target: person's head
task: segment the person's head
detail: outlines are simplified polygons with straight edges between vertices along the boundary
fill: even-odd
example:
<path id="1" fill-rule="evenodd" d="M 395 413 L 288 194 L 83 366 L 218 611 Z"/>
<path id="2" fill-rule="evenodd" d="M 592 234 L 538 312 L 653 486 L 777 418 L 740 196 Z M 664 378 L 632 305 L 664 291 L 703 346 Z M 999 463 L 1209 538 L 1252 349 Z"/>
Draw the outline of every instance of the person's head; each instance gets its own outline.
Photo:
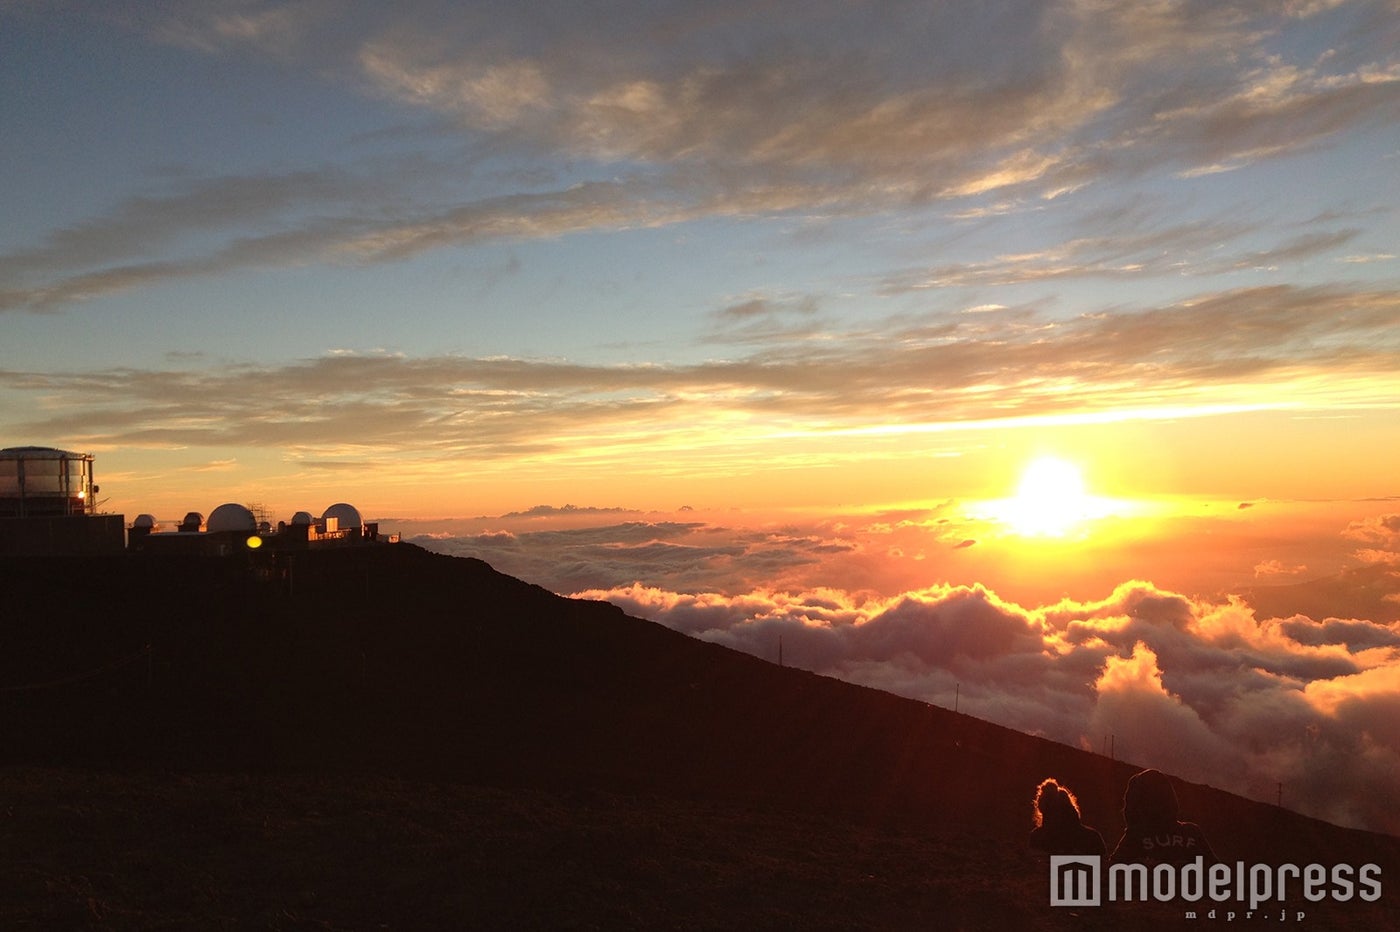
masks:
<path id="1" fill-rule="evenodd" d="M 1135 774 L 1128 782 L 1123 801 L 1123 817 L 1127 825 L 1147 825 L 1173 823 L 1177 820 L 1179 804 L 1173 787 L 1167 776 L 1154 769 L 1148 769 Z"/>
<path id="2" fill-rule="evenodd" d="M 1039 827 L 1043 825 L 1051 827 L 1079 823 L 1081 816 L 1077 800 L 1073 793 L 1061 785 L 1053 778 L 1047 778 L 1038 785 L 1034 800 L 1035 807 L 1034 816 L 1035 825 Z"/>

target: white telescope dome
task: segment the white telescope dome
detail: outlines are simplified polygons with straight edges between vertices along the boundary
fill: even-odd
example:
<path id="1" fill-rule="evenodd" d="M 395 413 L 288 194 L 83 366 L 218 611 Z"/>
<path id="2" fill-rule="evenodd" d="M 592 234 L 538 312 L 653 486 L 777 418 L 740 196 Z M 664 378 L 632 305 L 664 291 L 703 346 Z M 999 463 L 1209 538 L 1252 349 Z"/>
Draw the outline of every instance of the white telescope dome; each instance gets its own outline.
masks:
<path id="1" fill-rule="evenodd" d="M 323 521 L 330 518 L 336 518 L 341 530 L 361 528 L 363 524 L 359 511 L 352 505 L 343 502 L 330 505 L 321 516 Z"/>
<path id="2" fill-rule="evenodd" d="M 217 507 L 210 515 L 206 523 L 206 528 L 209 533 L 234 532 L 257 532 L 257 522 L 255 516 L 246 506 L 235 503 L 227 503 Z"/>

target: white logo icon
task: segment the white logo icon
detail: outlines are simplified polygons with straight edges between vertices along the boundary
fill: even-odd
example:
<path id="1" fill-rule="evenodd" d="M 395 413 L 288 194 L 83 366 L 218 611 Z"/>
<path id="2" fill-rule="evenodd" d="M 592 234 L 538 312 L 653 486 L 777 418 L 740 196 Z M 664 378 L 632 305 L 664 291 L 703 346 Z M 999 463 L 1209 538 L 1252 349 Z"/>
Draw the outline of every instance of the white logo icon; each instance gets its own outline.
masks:
<path id="1" fill-rule="evenodd" d="M 1097 855 L 1053 855 L 1050 859 L 1050 906 L 1095 907 L 1101 904 L 1100 889 L 1101 856 Z"/>

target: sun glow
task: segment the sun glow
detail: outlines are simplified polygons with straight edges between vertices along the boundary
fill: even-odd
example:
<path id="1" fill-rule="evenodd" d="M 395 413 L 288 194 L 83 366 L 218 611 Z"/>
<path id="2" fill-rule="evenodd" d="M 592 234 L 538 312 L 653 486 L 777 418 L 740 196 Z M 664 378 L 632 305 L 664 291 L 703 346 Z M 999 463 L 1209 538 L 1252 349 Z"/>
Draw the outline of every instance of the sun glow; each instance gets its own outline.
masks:
<path id="1" fill-rule="evenodd" d="M 1106 516 L 1114 511 L 1113 501 L 1088 493 L 1081 469 L 1074 463 L 1054 456 L 1039 456 L 1025 467 L 1014 497 L 988 503 L 990 516 L 1007 525 L 1017 534 L 1027 537 L 1066 537 L 1089 521 Z"/>

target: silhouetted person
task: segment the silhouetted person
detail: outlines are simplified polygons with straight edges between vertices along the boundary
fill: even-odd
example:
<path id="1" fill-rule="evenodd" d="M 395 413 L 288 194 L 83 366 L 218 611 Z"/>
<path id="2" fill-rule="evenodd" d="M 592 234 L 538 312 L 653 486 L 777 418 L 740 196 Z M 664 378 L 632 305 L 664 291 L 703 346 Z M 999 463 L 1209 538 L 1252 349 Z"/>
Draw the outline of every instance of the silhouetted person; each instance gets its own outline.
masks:
<path id="1" fill-rule="evenodd" d="M 1105 855 L 1105 843 L 1097 830 L 1083 824 L 1077 800 L 1073 793 L 1051 777 L 1040 783 L 1036 790 L 1034 815 L 1036 828 L 1030 833 L 1030 846 L 1051 855 Z"/>
<path id="2" fill-rule="evenodd" d="M 1165 775 L 1153 768 L 1142 771 L 1130 778 L 1125 792 L 1123 804 L 1124 832 L 1112 855 L 1112 861 L 1185 864 L 1202 855 L 1207 863 L 1214 863 L 1215 855 L 1197 824 L 1178 820 L 1179 803 L 1173 786 Z"/>

